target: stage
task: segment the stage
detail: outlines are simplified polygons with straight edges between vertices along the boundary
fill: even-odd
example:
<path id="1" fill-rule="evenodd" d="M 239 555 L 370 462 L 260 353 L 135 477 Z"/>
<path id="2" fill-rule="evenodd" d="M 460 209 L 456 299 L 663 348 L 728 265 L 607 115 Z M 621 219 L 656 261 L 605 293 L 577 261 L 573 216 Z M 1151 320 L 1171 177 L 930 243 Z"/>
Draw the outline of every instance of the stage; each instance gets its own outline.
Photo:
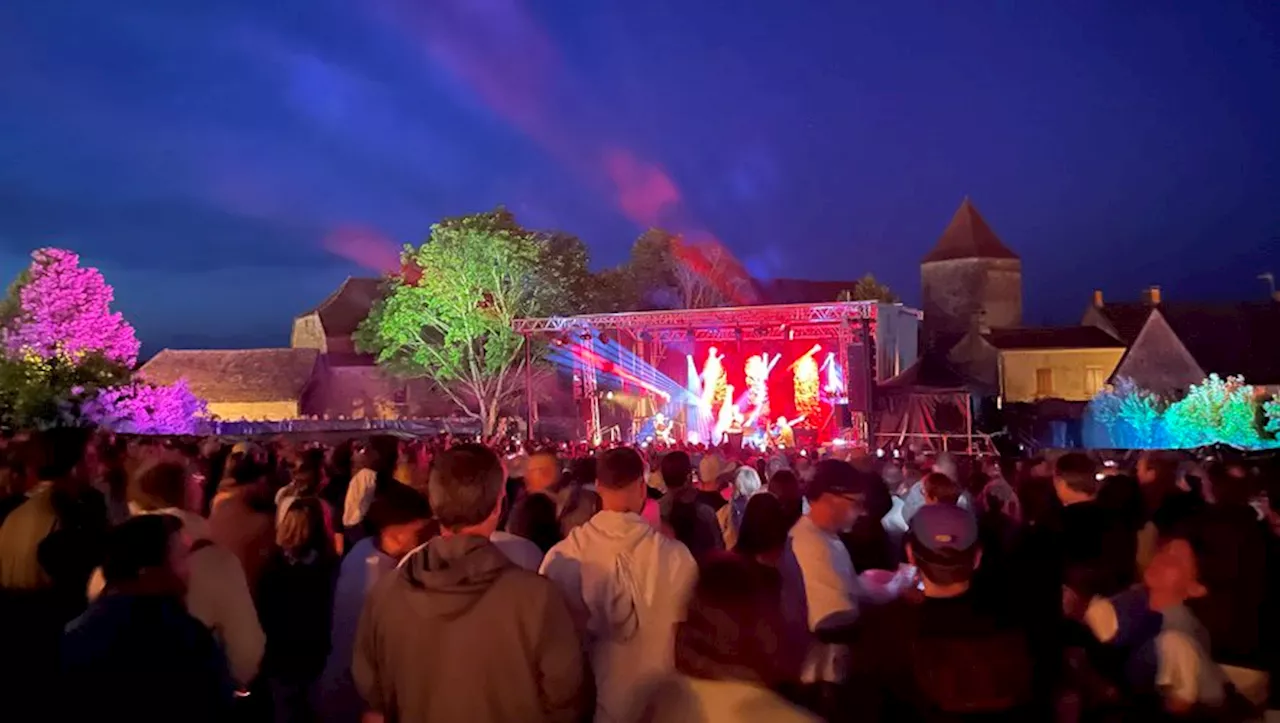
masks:
<path id="1" fill-rule="evenodd" d="M 875 385 L 915 362 L 920 312 L 900 305 L 875 302 L 833 302 L 517 319 L 512 328 L 526 337 L 526 352 L 545 344 L 547 361 L 572 375 L 573 392 L 581 420 L 582 437 L 595 444 L 608 439 L 644 443 L 669 438 L 692 443 L 720 444 L 728 437 L 778 446 L 817 446 L 838 436 L 856 443 L 864 442 Z M 533 430 L 533 400 L 528 399 L 529 429 Z"/>

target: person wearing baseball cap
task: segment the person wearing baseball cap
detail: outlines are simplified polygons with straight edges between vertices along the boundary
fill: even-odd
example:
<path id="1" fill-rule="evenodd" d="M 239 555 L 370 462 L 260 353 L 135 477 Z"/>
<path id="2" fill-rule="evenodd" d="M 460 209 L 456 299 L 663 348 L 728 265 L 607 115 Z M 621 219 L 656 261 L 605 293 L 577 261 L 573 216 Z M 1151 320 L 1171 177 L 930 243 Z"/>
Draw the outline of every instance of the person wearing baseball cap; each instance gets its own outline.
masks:
<path id="1" fill-rule="evenodd" d="M 1034 669 L 1023 631 L 1010 623 L 1010 617 L 973 593 L 970 586 L 981 558 L 978 525 L 972 513 L 955 505 L 941 504 L 923 506 L 912 519 L 907 536 L 907 557 L 919 570 L 922 594 L 866 610 L 858 625 L 860 632 L 852 648 L 850 682 L 873 720 L 954 720 L 1015 721 L 1044 719 L 1028 709 L 1032 696 L 1031 674 Z"/>

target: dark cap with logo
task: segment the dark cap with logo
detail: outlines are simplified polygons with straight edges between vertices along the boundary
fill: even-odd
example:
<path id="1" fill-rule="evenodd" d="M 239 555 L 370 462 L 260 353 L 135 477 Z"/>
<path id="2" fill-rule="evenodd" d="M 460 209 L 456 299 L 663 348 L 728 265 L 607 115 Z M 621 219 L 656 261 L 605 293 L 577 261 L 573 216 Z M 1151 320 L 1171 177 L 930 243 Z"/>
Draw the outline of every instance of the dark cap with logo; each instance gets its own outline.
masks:
<path id="1" fill-rule="evenodd" d="M 974 514 L 956 505 L 944 504 L 930 504 L 920 508 L 911 520 L 909 532 L 913 543 L 935 554 L 961 553 L 971 550 L 978 543 L 978 528 Z"/>

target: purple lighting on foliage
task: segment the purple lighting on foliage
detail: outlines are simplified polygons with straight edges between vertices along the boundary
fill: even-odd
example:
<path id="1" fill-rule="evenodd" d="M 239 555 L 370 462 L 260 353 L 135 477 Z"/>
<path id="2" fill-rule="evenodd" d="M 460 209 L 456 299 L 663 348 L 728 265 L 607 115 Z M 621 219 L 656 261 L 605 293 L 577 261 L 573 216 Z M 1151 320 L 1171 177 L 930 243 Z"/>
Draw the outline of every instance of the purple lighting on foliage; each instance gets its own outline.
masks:
<path id="1" fill-rule="evenodd" d="M 121 433 L 148 434 L 192 434 L 196 432 L 196 422 L 207 415 L 206 404 L 192 393 L 185 380 L 181 379 L 170 386 L 160 386 L 137 382 L 124 386 L 103 389 L 83 404 L 81 414 L 86 420 Z"/>
<path id="2" fill-rule="evenodd" d="M 20 313 L 4 337 L 5 347 L 12 354 L 32 353 L 44 359 L 52 358 L 60 353 L 75 357 L 83 353 L 100 352 L 109 360 L 132 367 L 137 361 L 139 343 L 132 328 L 118 312 L 110 312 L 113 291 L 96 268 L 80 268 L 78 254 L 61 249 L 45 248 L 33 251 L 29 279 L 20 291 Z"/>

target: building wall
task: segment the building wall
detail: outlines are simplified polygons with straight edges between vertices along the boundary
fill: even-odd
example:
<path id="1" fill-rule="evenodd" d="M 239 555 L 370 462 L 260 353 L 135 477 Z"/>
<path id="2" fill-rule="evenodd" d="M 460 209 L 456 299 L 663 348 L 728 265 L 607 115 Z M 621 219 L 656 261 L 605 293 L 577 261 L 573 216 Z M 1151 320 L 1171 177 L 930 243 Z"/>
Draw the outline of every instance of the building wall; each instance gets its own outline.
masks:
<path id="1" fill-rule="evenodd" d="M 1060 399 L 1068 401 L 1089 401 L 1112 374 L 1124 353 L 1123 348 L 1109 349 L 1032 350 L 1001 351 L 999 358 L 1002 399 L 1005 404 L 1030 402 L 1046 398 Z"/>
<path id="2" fill-rule="evenodd" d="M 307 348 L 316 349 L 322 352 L 328 351 L 323 328 L 320 322 L 318 314 L 312 313 L 294 319 L 291 337 L 291 348 Z"/>
<path id="3" fill-rule="evenodd" d="M 209 411 L 215 418 L 225 421 L 236 421 L 240 420 L 255 421 L 275 421 L 299 418 L 298 402 L 290 400 L 284 401 L 248 402 L 221 402 L 209 401 L 208 406 Z"/>
<path id="4" fill-rule="evenodd" d="M 1022 322 L 1022 292 L 1021 261 L 1016 259 L 955 259 L 921 263 L 921 276 L 926 345 L 935 346 L 960 338 L 974 327 L 980 312 L 984 312 L 983 321 L 989 328 L 1004 328 L 1020 326 Z"/>
<path id="5" fill-rule="evenodd" d="M 353 367 L 330 367 L 327 372 L 323 398 L 318 404 L 323 415 L 333 418 L 341 417 L 357 419 L 391 419 L 405 416 L 406 396 L 404 383 L 375 366 L 357 366 Z"/>
<path id="6" fill-rule="evenodd" d="M 880 303 L 877 310 L 876 345 L 876 381 L 884 381 L 895 376 L 912 365 L 917 360 L 920 329 L 920 319 L 918 313 L 901 305 Z"/>

